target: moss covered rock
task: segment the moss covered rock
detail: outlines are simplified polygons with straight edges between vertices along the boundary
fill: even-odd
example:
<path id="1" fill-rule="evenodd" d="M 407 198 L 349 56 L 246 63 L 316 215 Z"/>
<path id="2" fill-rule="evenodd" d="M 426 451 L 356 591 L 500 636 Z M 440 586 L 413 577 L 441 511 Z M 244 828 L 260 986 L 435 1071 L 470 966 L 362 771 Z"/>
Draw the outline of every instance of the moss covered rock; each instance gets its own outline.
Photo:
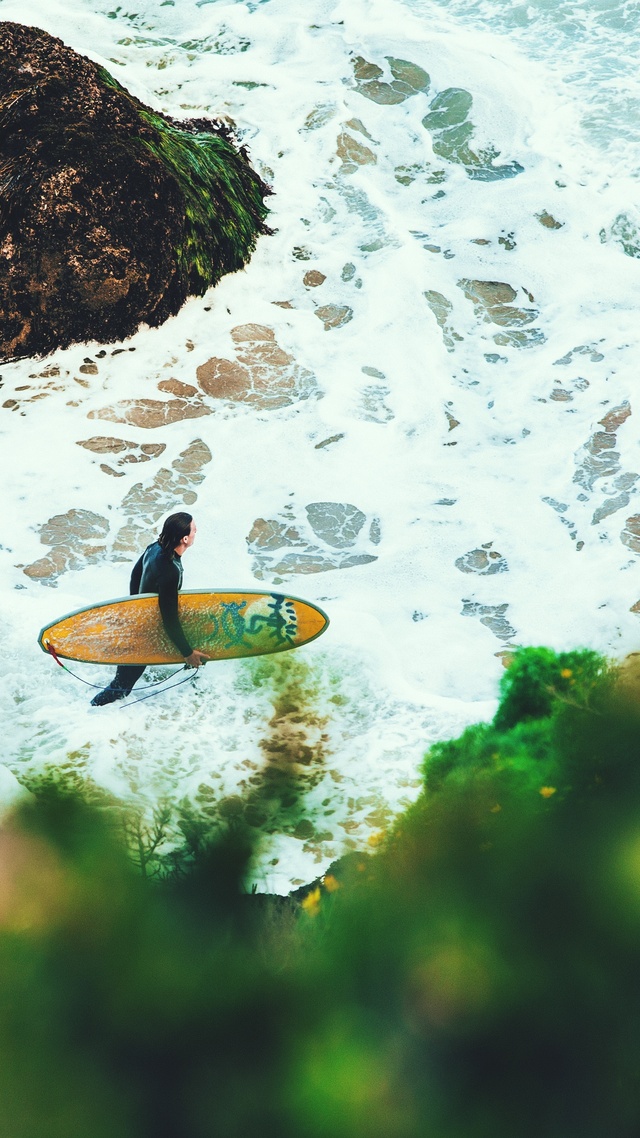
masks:
<path id="1" fill-rule="evenodd" d="M 0 359 L 40 354 L 84 340 L 117 341 L 134 332 L 142 322 L 155 327 L 177 311 L 189 295 L 200 295 L 225 274 L 245 265 L 260 233 L 267 233 L 265 198 L 270 191 L 250 165 L 245 149 L 235 147 L 229 129 L 219 122 L 202 119 L 178 122 L 151 110 L 128 93 L 103 69 L 40 29 L 9 22 L 0 23 Z"/>

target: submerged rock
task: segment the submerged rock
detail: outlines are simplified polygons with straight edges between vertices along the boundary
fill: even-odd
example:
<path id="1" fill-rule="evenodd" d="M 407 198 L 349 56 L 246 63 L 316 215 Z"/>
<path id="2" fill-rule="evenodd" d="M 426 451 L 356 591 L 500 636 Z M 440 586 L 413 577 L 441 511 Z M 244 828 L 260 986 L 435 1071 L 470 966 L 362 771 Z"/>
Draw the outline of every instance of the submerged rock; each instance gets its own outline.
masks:
<path id="1" fill-rule="evenodd" d="M 49 585 L 54 584 L 58 576 L 70 569 L 75 570 L 100 561 L 106 553 L 106 542 L 110 527 L 107 519 L 90 510 L 72 508 L 67 513 L 53 516 L 38 528 L 42 543 L 51 547 L 49 553 L 44 557 L 23 568 L 23 572 L 31 578 Z"/>
<path id="2" fill-rule="evenodd" d="M 189 509 L 198 499 L 197 488 L 205 478 L 204 469 L 212 459 L 211 451 L 202 439 L 196 438 L 166 467 L 159 468 L 151 481 L 134 483 L 122 499 L 121 509 L 127 521 L 113 536 L 108 519 L 87 509 L 70 508 L 66 513 L 53 516 L 38 527 L 41 542 L 51 547 L 45 556 L 22 568 L 26 575 L 44 585 L 55 586 L 58 578 L 69 570 L 77 570 L 104 561 L 105 557 L 119 561 L 134 559 L 146 548 L 155 524 L 178 503 Z M 118 453 L 121 448 L 133 448 L 157 458 L 166 448 L 164 444 L 146 444 L 138 449 L 135 443 L 111 437 L 95 437 L 78 444 L 97 453 Z M 102 465 L 104 473 L 118 473 Z"/>
<path id="3" fill-rule="evenodd" d="M 248 261 L 259 234 L 267 232 L 265 198 L 270 191 L 251 167 L 245 150 L 236 148 L 225 125 L 205 119 L 177 122 L 145 106 L 126 91 L 103 69 L 40 29 L 0 21 L 0 358 L 8 359 L 45 353 L 83 340 L 117 341 L 133 333 L 142 322 L 155 327 L 177 311 L 189 295 L 201 295 L 224 274 L 241 268 Z"/>
<path id="4" fill-rule="evenodd" d="M 372 551 L 381 541 L 380 523 L 378 518 L 369 518 L 354 504 L 327 501 L 308 503 L 304 515 L 291 504 L 285 506 L 276 518 L 257 518 L 246 540 L 253 558 L 252 571 L 258 580 L 270 579 L 275 583 L 283 579 L 272 575 L 311 574 L 367 564 L 377 560 L 377 554 Z"/>
<path id="5" fill-rule="evenodd" d="M 236 348 L 236 360 L 214 357 L 201 364 L 196 371 L 197 382 L 206 396 L 233 404 L 246 404 L 265 410 L 275 410 L 319 394 L 315 377 L 309 370 L 303 367 L 276 342 L 274 330 L 267 326 L 252 323 L 235 327 L 230 332 Z"/>
<path id="6" fill-rule="evenodd" d="M 467 299 L 473 303 L 475 316 L 485 323 L 489 322 L 509 330 L 493 336 L 494 342 L 500 346 L 530 347 L 543 343 L 546 338 L 539 328 L 523 328 L 537 318 L 539 311 L 535 308 L 521 308 L 512 304 L 519 294 L 506 282 L 461 279 L 457 283 Z M 532 303 L 534 298 L 529 291 L 523 288 L 523 292 Z"/>
<path id="7" fill-rule="evenodd" d="M 447 351 L 451 352 L 455 350 L 456 343 L 464 339 L 455 329 L 451 321 L 451 317 L 453 313 L 453 304 L 441 293 L 435 290 L 428 290 L 423 294 L 442 332 L 443 340 Z"/>
<path id="8" fill-rule="evenodd" d="M 640 515 L 636 514 L 626 519 L 625 526 L 622 531 L 620 536 L 623 543 L 635 553 L 640 553 Z"/>
<path id="9" fill-rule="evenodd" d="M 523 172 L 523 167 L 516 161 L 495 165 L 500 152 L 491 144 L 484 148 L 472 147 L 471 142 L 475 129 L 473 122 L 468 117 L 473 105 L 473 96 L 463 88 L 447 88 L 439 93 L 431 100 L 429 113 L 422 120 L 423 126 L 430 132 L 433 151 L 438 157 L 465 167 L 468 177 L 474 180 L 491 181 L 514 177 Z"/>
<path id="10" fill-rule="evenodd" d="M 375 103 L 386 105 L 398 104 L 419 93 L 428 91 L 430 84 L 430 77 L 422 68 L 412 62 L 388 56 L 385 57 L 392 77 L 390 81 L 383 80 L 384 73 L 383 69 L 359 56 L 354 56 L 353 63 L 355 83 L 358 92 Z"/>
<path id="11" fill-rule="evenodd" d="M 599 479 L 611 477 L 619 472 L 621 468 L 616 432 L 631 414 L 631 407 L 628 400 L 611 409 L 598 423 L 604 430 L 594 432 L 576 457 L 577 469 L 572 480 L 588 491 L 593 491 L 595 482 Z M 615 482 L 615 488 L 622 491 L 629 490 L 638 477 L 633 473 L 629 481 L 629 474 L 623 473 Z"/>
<path id="12" fill-rule="evenodd" d="M 508 565 L 506 560 L 499 552 L 490 548 L 494 543 L 490 542 L 480 548 L 473 549 L 455 560 L 455 565 L 461 572 L 470 573 L 486 576 L 508 571 Z"/>
<path id="13" fill-rule="evenodd" d="M 516 629 L 510 625 L 505 615 L 509 607 L 507 603 L 496 605 L 486 605 L 467 599 L 463 599 L 463 607 L 461 615 L 478 617 L 481 624 L 488 628 L 498 639 L 506 641 L 512 639 L 516 634 Z"/>

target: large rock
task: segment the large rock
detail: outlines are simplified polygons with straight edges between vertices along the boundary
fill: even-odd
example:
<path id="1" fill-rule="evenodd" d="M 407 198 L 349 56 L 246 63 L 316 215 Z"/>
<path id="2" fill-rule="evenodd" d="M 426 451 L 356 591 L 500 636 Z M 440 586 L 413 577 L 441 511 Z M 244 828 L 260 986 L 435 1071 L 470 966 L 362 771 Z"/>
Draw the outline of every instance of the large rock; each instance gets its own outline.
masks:
<path id="1" fill-rule="evenodd" d="M 204 119 L 177 122 L 146 107 L 127 92 L 103 69 L 41 30 L 10 22 L 0 23 L 0 359 L 45 353 L 59 347 L 91 339 L 111 341 L 128 336 L 143 322 L 155 327 L 178 310 L 188 295 L 200 295 L 224 274 L 241 268 L 252 254 L 258 234 L 267 232 L 265 197 L 270 191 L 251 167 L 245 150 L 236 148 L 225 125 Z"/>

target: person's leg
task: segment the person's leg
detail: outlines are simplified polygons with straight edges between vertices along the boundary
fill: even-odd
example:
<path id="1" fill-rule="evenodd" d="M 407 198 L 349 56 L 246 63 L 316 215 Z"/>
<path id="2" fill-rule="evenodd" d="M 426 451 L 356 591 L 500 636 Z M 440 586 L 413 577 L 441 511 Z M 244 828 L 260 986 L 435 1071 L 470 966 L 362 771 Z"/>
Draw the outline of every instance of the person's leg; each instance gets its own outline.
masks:
<path id="1" fill-rule="evenodd" d="M 91 706 L 101 706 L 125 697 L 129 694 L 134 685 L 144 672 L 146 666 L 134 665 L 122 665 L 117 668 L 115 677 L 109 685 L 91 700 Z"/>

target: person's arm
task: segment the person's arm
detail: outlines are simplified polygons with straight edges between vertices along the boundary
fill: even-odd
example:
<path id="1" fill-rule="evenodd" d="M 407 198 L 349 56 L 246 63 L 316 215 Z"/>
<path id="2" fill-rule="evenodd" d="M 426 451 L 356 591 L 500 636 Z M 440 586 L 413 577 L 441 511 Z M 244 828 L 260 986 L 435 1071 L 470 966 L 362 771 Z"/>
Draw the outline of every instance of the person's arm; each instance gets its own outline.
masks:
<path id="1" fill-rule="evenodd" d="M 178 615 L 178 577 L 177 570 L 172 566 L 168 566 L 158 594 L 160 613 L 166 633 L 178 649 L 182 656 L 186 658 L 190 657 L 193 651 L 184 634 Z"/>
<path id="2" fill-rule="evenodd" d="M 140 590 L 140 583 L 142 574 L 143 556 L 141 556 L 134 566 L 130 578 L 130 595 L 138 594 Z"/>

